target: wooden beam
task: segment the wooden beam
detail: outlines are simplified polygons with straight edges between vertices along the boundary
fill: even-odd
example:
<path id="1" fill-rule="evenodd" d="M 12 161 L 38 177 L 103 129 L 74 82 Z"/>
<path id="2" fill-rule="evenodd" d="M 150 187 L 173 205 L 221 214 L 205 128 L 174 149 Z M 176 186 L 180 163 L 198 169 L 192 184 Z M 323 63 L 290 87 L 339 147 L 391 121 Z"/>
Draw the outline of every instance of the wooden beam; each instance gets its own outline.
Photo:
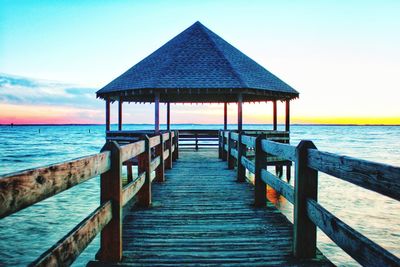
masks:
<path id="1" fill-rule="evenodd" d="M 255 153 L 255 164 L 254 187 L 255 185 L 254 192 L 254 203 L 255 207 L 265 207 L 267 204 L 266 189 L 266 185 L 262 179 L 262 171 L 267 165 L 267 155 L 262 149 L 262 145 L 261 141 L 265 138 L 265 135 L 261 134 L 261 135 L 257 136 L 256 140 Z"/>
<path id="2" fill-rule="evenodd" d="M 167 106 L 167 129 L 169 132 L 170 128 L 170 104 L 168 101 Z"/>
<path id="3" fill-rule="evenodd" d="M 285 109 L 285 131 L 289 132 L 290 130 L 290 100 L 286 100 L 285 103 L 286 108 Z"/>
<path id="4" fill-rule="evenodd" d="M 122 104 L 123 102 L 121 97 L 120 100 L 118 102 L 118 130 L 121 131 L 122 129 Z"/>
<path id="5" fill-rule="evenodd" d="M 277 102 L 275 99 L 273 102 L 273 130 L 275 130 L 276 132 L 277 128 Z"/>
<path id="6" fill-rule="evenodd" d="M 242 131 L 242 107 L 243 97 L 241 93 L 238 96 L 238 130 L 239 132 Z"/>
<path id="7" fill-rule="evenodd" d="M 138 206 L 145 207 L 150 207 L 151 205 L 151 201 L 152 197 L 151 192 L 151 154 L 150 141 L 147 135 L 144 137 L 145 145 L 145 150 L 143 153 L 138 156 L 138 173 L 146 172 L 145 173 L 145 181 L 143 185 L 139 191 L 137 195 L 137 200 Z"/>
<path id="8" fill-rule="evenodd" d="M 106 131 L 110 131 L 110 99 L 108 96 L 106 99 L 105 115 L 106 121 Z"/>
<path id="9" fill-rule="evenodd" d="M 159 100 L 160 96 L 159 93 L 155 93 L 155 101 L 154 99 L 155 105 L 155 132 L 158 133 L 160 128 L 159 127 Z"/>
<path id="10" fill-rule="evenodd" d="M 227 102 L 225 102 L 224 105 L 224 131 L 228 130 L 227 129 Z"/>

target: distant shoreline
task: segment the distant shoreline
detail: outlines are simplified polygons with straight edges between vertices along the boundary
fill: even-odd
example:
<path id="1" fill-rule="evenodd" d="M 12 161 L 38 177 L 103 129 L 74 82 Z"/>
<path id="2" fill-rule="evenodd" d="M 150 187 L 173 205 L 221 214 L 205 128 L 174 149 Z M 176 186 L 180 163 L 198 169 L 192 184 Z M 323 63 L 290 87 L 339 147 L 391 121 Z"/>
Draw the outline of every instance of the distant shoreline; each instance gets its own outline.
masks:
<path id="1" fill-rule="evenodd" d="M 0 124 L 0 127 L 7 127 L 14 126 L 12 127 L 27 126 L 105 126 L 105 124 L 76 124 L 70 123 L 72 124 L 11 124 Z M 400 124 L 291 124 L 291 126 L 389 126 L 387 127 L 396 126 L 400 126 Z M 224 124 L 202 124 L 184 123 L 181 123 L 177 124 L 170 124 L 173 125 L 220 125 L 222 126 Z M 261 125 L 259 126 L 266 125 L 271 125 L 272 127 L 272 124 L 243 124 L 246 125 Z M 126 125 L 154 125 L 152 124 L 123 124 Z M 237 124 L 227 124 L 230 126 L 234 126 Z M 160 124 L 160 126 L 165 126 L 165 124 Z M 284 124 L 283 124 L 279 124 L 277 125 L 284 126 Z M 119 125 L 117 124 L 110 124 L 113 125 Z"/>

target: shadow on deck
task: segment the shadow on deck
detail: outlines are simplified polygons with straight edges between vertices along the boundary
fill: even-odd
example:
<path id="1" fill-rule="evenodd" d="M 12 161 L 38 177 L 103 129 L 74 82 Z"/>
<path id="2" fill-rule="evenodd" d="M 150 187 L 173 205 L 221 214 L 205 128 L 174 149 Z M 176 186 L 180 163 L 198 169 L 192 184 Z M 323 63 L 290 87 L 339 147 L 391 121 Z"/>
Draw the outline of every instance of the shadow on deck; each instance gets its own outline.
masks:
<path id="1" fill-rule="evenodd" d="M 153 204 L 151 209 L 143 209 L 135 208 L 126 215 L 123 226 L 123 261 L 116 266 L 148 265 L 153 266 L 171 266 L 182 265 L 187 266 L 216 265 L 220 266 L 245 265 L 257 266 L 276 265 L 292 266 L 305 265 L 332 265 L 319 251 L 316 259 L 304 261 L 296 260 L 292 255 L 292 224 L 272 204 L 265 208 L 253 208 L 253 187 L 249 184 L 236 182 L 236 171 L 228 170 L 225 163 L 217 157 L 217 150 L 209 149 L 200 151 L 182 150 L 180 159 L 174 164 L 174 169 L 166 171 L 166 183 L 153 184 Z"/>

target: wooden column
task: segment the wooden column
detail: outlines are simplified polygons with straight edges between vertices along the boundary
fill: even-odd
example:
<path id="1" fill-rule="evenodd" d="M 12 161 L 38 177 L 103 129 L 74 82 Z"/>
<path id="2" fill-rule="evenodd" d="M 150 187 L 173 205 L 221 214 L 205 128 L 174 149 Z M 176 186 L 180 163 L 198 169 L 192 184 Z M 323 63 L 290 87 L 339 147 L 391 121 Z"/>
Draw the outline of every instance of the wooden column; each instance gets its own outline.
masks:
<path id="1" fill-rule="evenodd" d="M 121 131 L 122 129 L 122 102 L 123 104 L 122 98 L 120 98 L 118 104 L 119 104 L 118 107 L 118 130 Z"/>
<path id="2" fill-rule="evenodd" d="M 138 157 L 138 174 L 141 174 L 142 172 L 146 173 L 145 177 L 145 181 L 143 185 L 139 191 L 137 195 L 137 204 L 142 207 L 147 207 L 151 206 L 151 171 L 150 173 L 151 165 L 150 167 L 151 161 L 151 150 L 149 142 L 149 138 L 150 137 L 146 136 L 143 138 L 145 142 L 145 151 L 141 154 Z"/>
<path id="3" fill-rule="evenodd" d="M 316 170 L 309 168 L 307 163 L 308 149 L 316 149 L 315 145 L 310 141 L 302 140 L 296 148 L 295 175 L 294 210 L 293 241 L 293 253 L 296 258 L 311 258 L 315 257 L 316 251 L 316 238 L 317 234 L 315 225 L 309 218 L 307 214 L 307 200 L 310 199 L 317 201 L 318 173 Z"/>
<path id="4" fill-rule="evenodd" d="M 257 207 L 262 207 L 266 206 L 266 185 L 262 179 L 261 176 L 262 169 L 266 168 L 267 164 L 267 155 L 262 149 L 261 142 L 264 138 L 265 140 L 265 135 L 260 135 L 256 138 L 255 155 L 255 179 L 254 184 L 255 182 L 254 195 L 254 205 Z"/>
<path id="5" fill-rule="evenodd" d="M 170 129 L 170 104 L 168 101 L 167 106 L 167 131 L 171 130 Z"/>
<path id="6" fill-rule="evenodd" d="M 103 229 L 101 233 L 101 239 L 100 252 L 98 255 L 98 260 L 105 262 L 117 262 L 121 260 L 122 256 L 122 184 L 121 173 L 122 165 L 119 145 L 115 141 L 111 142 L 107 142 L 104 146 L 101 151 L 111 151 L 111 169 L 105 173 L 101 174 L 101 197 L 100 195 L 101 204 L 111 201 L 112 203 L 112 219 Z"/>
<path id="7" fill-rule="evenodd" d="M 285 131 L 290 131 L 290 100 L 286 100 L 285 103 Z"/>
<path id="8" fill-rule="evenodd" d="M 234 169 L 234 158 L 231 153 L 231 149 L 233 148 L 233 140 L 231 138 L 231 133 L 233 132 L 229 131 L 228 140 L 227 139 L 228 145 L 227 157 L 228 165 L 228 169 Z"/>
<path id="9" fill-rule="evenodd" d="M 105 108 L 105 112 L 106 126 L 106 131 L 110 131 L 110 99 L 108 96 L 106 99 L 105 105 L 106 104 Z"/>
<path id="10" fill-rule="evenodd" d="M 164 182 L 165 180 L 165 174 L 164 176 L 165 171 L 164 152 L 164 144 L 163 135 L 164 134 L 160 133 L 160 144 L 155 148 L 156 156 L 156 157 L 159 156 L 160 158 L 160 163 L 156 170 L 156 179 L 155 177 L 156 182 Z"/>
<path id="11" fill-rule="evenodd" d="M 227 129 L 227 102 L 225 102 L 224 105 L 224 131 L 228 130 Z"/>
<path id="12" fill-rule="evenodd" d="M 155 101 L 154 99 L 155 105 L 155 133 L 158 133 L 160 128 L 159 123 L 160 122 L 159 117 L 159 100 L 160 96 L 158 92 L 156 93 L 155 94 Z"/>
<path id="13" fill-rule="evenodd" d="M 247 145 L 246 147 L 246 145 L 242 143 L 242 133 L 239 133 L 239 135 L 237 145 L 238 154 L 237 167 L 237 181 L 240 182 L 244 182 L 245 180 L 245 173 L 246 169 L 245 168 L 242 164 L 241 162 L 241 158 L 246 156 Z"/>
<path id="14" fill-rule="evenodd" d="M 276 131 L 277 129 L 277 102 L 275 99 L 273 102 L 273 130 Z"/>
<path id="15" fill-rule="evenodd" d="M 165 166 L 166 169 L 172 169 L 172 152 L 171 154 L 173 142 L 171 141 L 173 141 L 171 131 L 169 131 L 169 139 L 170 140 L 166 141 L 166 149 L 170 150 L 169 151 L 169 157 L 166 159 Z"/>
<path id="16" fill-rule="evenodd" d="M 240 93 L 238 96 L 238 132 L 241 132 L 242 130 L 242 109 L 243 95 Z"/>

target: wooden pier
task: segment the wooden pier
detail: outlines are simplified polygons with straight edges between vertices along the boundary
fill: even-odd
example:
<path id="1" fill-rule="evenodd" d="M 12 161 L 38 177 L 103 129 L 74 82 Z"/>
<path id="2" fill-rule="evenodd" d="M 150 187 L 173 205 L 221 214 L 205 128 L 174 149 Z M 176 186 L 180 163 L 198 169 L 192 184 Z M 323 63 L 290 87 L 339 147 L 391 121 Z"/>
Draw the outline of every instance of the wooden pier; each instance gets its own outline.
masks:
<path id="1" fill-rule="evenodd" d="M 399 186 L 400 168 L 320 151 L 309 141 L 302 141 L 297 147 L 267 139 L 265 134 L 251 136 L 235 132 L 219 131 L 219 149 L 179 149 L 179 133 L 172 131 L 143 137 L 133 143 L 119 145 L 114 141 L 107 142 L 101 153 L 86 157 L 45 167 L 23 171 L 0 177 L 0 219 L 98 175 L 101 175 L 101 205 L 57 243 L 42 254 L 30 266 L 64 266 L 72 263 L 97 234 L 101 232 L 101 248 L 89 266 L 171 265 L 282 265 L 286 266 L 331 265 L 328 259 L 317 250 L 316 243 L 316 227 L 320 228 L 339 246 L 362 265 L 381 266 L 399 266 L 400 260 L 395 256 L 353 229 L 320 205 L 317 198 L 318 170 L 335 177 L 399 200 Z M 295 162 L 295 188 L 267 170 L 268 160 L 278 158 Z M 290 223 L 266 198 L 266 185 L 273 188 L 294 205 L 294 225 Z M 124 184 L 121 170 L 124 162 L 131 161 L 137 157 L 138 172 Z M 246 172 L 254 173 L 254 183 L 246 183 Z"/>

